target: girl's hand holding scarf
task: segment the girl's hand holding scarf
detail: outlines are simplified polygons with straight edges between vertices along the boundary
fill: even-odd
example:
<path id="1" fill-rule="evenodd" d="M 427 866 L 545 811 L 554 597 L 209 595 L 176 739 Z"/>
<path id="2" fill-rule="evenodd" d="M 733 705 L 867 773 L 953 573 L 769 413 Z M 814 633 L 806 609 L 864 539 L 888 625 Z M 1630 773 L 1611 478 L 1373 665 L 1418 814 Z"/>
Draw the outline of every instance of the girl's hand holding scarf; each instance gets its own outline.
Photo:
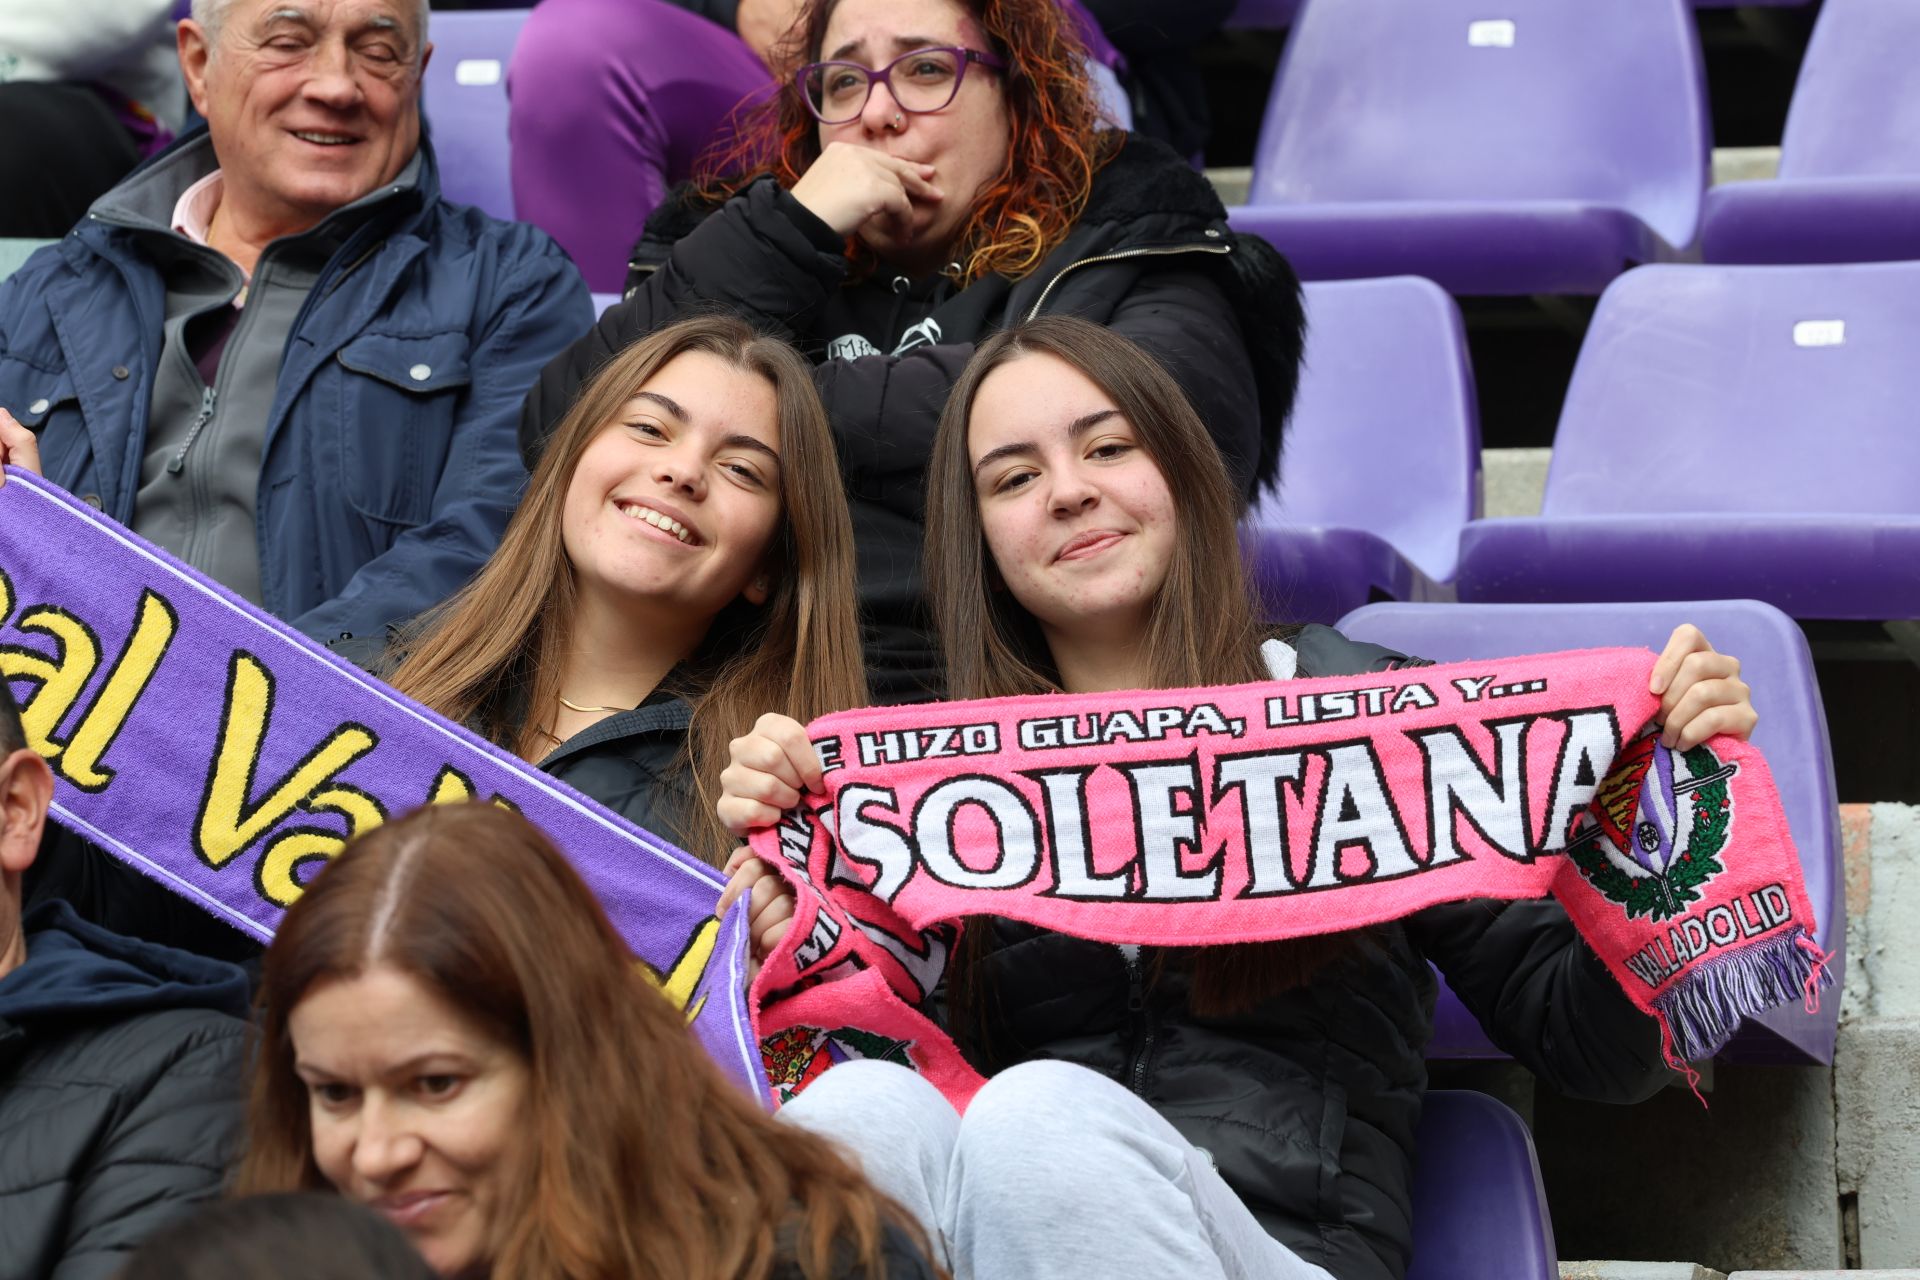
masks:
<path id="1" fill-rule="evenodd" d="M 1690 623 L 1677 627 L 1653 667 L 1648 691 L 1660 697 L 1661 744 L 1671 750 L 1688 751 L 1715 734 L 1725 734 L 1742 742 L 1749 739 L 1757 720 L 1748 685 L 1739 678 L 1740 662 L 1733 656 L 1716 652 L 1702 632 Z"/>
<path id="2" fill-rule="evenodd" d="M 774 870 L 754 855 L 749 847 L 741 846 L 729 859 L 724 869 L 730 878 L 718 902 L 715 913 L 723 915 L 737 898 L 747 897 L 751 950 L 749 982 L 767 956 L 785 935 L 792 922 L 795 902 L 793 892 Z"/>
<path id="3" fill-rule="evenodd" d="M 751 733 L 730 742 L 730 764 L 719 777 L 724 792 L 715 809 L 726 830 L 740 836 L 774 825 L 785 811 L 798 804 L 804 791 L 824 795 L 822 766 L 803 725 L 788 716 L 766 713 L 757 720 Z"/>

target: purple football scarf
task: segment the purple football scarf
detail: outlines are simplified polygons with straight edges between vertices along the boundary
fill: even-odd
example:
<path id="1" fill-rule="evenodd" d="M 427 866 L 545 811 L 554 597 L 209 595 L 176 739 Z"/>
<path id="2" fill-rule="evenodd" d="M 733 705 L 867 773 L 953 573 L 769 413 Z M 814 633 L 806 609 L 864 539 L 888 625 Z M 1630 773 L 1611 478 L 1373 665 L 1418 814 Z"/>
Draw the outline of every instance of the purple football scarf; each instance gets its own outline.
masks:
<path id="1" fill-rule="evenodd" d="M 54 818 L 238 929 L 265 941 L 312 875 L 354 835 L 425 803 L 483 797 L 510 804 L 545 831 L 593 889 L 615 926 L 727 1072 L 760 1095 L 765 1083 L 744 1003 L 745 912 L 715 919 L 720 873 L 530 766 L 415 704 L 38 478 L 10 467 L 0 495 L 0 674 L 21 704 L 29 742 L 54 768 Z"/>
<path id="2" fill-rule="evenodd" d="M 827 790 L 754 839 L 755 850 L 796 886 L 795 921 L 754 984 L 770 1080 L 788 1098 L 834 1061 L 857 1055 L 912 1064 L 962 1106 L 980 1080 L 917 1008 L 938 983 L 966 915 L 996 915 L 1103 942 L 1182 946 L 1274 940 L 1363 928 L 1451 900 L 1556 897 L 1636 1006 L 1658 1018 L 1669 1063 L 1711 1056 L 1746 1018 L 1830 983 L 1795 850 L 1765 762 L 1751 745 L 1722 737 L 1677 753 L 1643 730 L 1659 706 L 1647 688 L 1654 656 L 1645 650 L 1609 649 L 1200 690 L 1045 696 L 854 711 L 819 718 L 808 729 L 823 762 Z"/>

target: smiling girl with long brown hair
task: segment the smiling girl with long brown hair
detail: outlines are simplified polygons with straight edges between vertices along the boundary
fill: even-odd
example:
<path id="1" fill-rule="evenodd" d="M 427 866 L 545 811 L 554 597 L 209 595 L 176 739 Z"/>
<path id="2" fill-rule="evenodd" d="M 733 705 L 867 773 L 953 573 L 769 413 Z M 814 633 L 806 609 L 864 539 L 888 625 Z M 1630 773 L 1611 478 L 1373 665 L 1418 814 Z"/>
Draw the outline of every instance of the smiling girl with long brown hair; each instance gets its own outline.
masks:
<path id="1" fill-rule="evenodd" d="M 854 605 L 852 539 L 829 428 L 805 362 L 786 344 L 725 316 L 704 316 L 665 327 L 607 361 L 569 410 L 534 474 L 498 550 L 466 590 L 399 636 L 394 651 L 380 656 L 393 686 L 718 866 L 732 843 L 711 816 L 728 742 L 770 709 L 803 718 L 866 702 Z"/>

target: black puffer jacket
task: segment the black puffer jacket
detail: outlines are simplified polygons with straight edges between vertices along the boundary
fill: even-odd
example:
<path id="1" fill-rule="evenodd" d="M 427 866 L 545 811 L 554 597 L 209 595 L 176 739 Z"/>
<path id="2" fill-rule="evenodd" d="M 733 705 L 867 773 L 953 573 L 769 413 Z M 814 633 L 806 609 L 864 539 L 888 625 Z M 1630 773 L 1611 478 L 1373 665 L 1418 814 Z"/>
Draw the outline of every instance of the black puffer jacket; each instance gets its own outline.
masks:
<path id="1" fill-rule="evenodd" d="M 119 937 L 84 923 L 62 903 L 47 903 L 25 917 L 27 961 L 0 981 L 0 1280 L 101 1280 L 118 1272 L 129 1252 L 166 1221 L 219 1191 L 228 1163 L 237 1151 L 245 1083 L 246 982 L 238 968 Z"/>
<path id="2" fill-rule="evenodd" d="M 925 472 L 940 411 L 978 340 L 1037 313 L 1070 313 L 1107 325 L 1153 353 L 1176 377 L 1213 433 L 1238 487 L 1247 495 L 1277 473 L 1283 423 L 1291 407 L 1304 332 L 1298 285 L 1287 263 L 1265 242 L 1230 232 L 1222 207 L 1206 180 L 1160 144 L 1133 139 L 1099 172 L 1083 217 L 1038 269 L 1016 282 L 990 275 L 957 292 L 943 276 L 914 281 L 881 273 L 852 284 L 839 237 L 768 178 L 716 209 L 692 205 L 684 192 L 656 210 L 636 251 L 628 299 L 607 311 L 594 330 L 546 368 L 529 397 L 521 426 L 521 446 L 530 463 L 592 372 L 614 352 L 676 319 L 721 307 L 793 342 L 817 364 L 816 380 L 833 424 L 853 515 L 870 682 L 882 701 L 928 697 L 943 685 L 924 613 L 920 572 Z"/>
<path id="3" fill-rule="evenodd" d="M 982 976 L 989 1022 L 980 1068 L 988 1073 L 1042 1057 L 1078 1063 L 1129 1086 L 1214 1159 L 1218 1170 L 1275 1238 L 1341 1280 L 1399 1280 L 1407 1270 L 1411 1234 L 1409 1187 L 1436 989 L 1431 960 L 1497 1043 L 1554 1088 L 1586 1098 L 1629 1102 L 1644 1097 L 1666 1080 L 1655 1023 L 1636 1011 L 1555 901 L 1453 903 L 1357 936 L 1357 946 L 1302 987 L 1231 1018 L 1199 1018 L 1187 1008 L 1188 977 L 1177 964 L 998 920 Z M 1313 626 L 1295 640 L 1300 676 L 1350 674 L 1408 664 L 1403 656 Z"/>

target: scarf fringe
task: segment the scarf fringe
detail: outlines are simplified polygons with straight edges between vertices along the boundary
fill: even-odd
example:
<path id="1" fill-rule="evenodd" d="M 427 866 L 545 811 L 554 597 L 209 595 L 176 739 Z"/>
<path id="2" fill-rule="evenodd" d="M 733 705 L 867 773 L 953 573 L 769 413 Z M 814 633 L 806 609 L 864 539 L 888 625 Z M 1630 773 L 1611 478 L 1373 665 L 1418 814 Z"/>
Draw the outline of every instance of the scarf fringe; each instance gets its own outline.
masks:
<path id="1" fill-rule="evenodd" d="M 1817 992 L 1834 984 L 1823 953 L 1804 927 L 1696 964 L 1650 1002 L 1669 1032 L 1673 1054 L 1685 1062 L 1713 1057 L 1744 1020 L 1801 997 L 1810 1011 L 1817 1006 Z"/>

